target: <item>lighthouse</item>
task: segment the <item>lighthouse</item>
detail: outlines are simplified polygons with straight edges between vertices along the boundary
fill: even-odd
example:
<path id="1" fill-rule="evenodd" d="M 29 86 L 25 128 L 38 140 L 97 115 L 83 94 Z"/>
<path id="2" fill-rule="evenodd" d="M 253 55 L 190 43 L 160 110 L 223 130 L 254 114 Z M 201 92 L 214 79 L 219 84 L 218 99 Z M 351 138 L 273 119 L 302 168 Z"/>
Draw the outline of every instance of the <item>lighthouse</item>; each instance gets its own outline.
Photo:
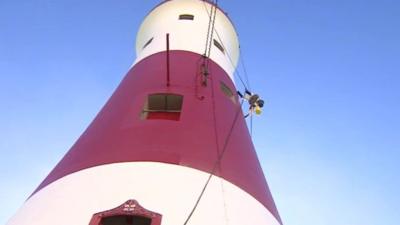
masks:
<path id="1" fill-rule="evenodd" d="M 277 225 L 282 223 L 263 173 L 247 128 L 242 110 L 243 99 L 238 95 L 234 82 L 234 74 L 239 56 L 239 43 L 233 23 L 227 15 L 215 2 L 200 0 L 170 0 L 161 2 L 145 18 L 136 36 L 136 59 L 126 75 L 108 101 L 77 141 L 6 225 L 200 225 Z"/>

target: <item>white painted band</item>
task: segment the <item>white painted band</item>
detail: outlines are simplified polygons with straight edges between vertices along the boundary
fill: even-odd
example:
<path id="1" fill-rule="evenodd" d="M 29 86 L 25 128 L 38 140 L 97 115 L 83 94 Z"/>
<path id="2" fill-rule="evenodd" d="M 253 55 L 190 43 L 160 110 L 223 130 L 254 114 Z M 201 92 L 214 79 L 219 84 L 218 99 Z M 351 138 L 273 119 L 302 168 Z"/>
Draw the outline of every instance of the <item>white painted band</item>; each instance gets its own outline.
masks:
<path id="1" fill-rule="evenodd" d="M 165 2 L 153 10 L 144 20 L 137 35 L 136 42 L 136 50 L 137 58 L 135 63 L 150 55 L 160 52 L 166 51 L 166 34 L 169 33 L 170 39 L 170 50 L 184 50 L 194 52 L 203 55 L 206 49 L 207 32 L 210 19 L 209 14 L 211 11 L 212 5 L 204 1 L 196 0 L 175 0 Z M 239 44 L 237 35 L 233 25 L 229 19 L 223 12 L 218 9 L 217 11 L 213 36 L 211 39 L 211 47 L 210 58 L 224 69 L 233 81 L 233 76 L 237 63 L 239 55 Z M 179 16 L 183 14 L 187 14 L 195 16 L 193 20 L 180 20 Z M 224 52 L 214 45 L 214 39 L 224 48 Z"/>
<path id="2" fill-rule="evenodd" d="M 135 199 L 146 209 L 162 214 L 162 225 L 178 225 L 183 223 L 191 210 L 208 177 L 207 173 L 191 168 L 171 164 L 152 162 L 129 162 L 104 165 L 83 170 L 64 177 L 48 185 L 28 199 L 15 216 L 11 218 L 7 225 L 88 225 L 93 214 L 114 208 L 130 199 Z M 213 177 L 199 205 L 190 221 L 189 225 L 221 225 L 225 224 L 234 225 L 256 224 L 275 225 L 279 224 L 270 212 L 259 202 L 246 192 L 229 182 L 218 177 Z"/>

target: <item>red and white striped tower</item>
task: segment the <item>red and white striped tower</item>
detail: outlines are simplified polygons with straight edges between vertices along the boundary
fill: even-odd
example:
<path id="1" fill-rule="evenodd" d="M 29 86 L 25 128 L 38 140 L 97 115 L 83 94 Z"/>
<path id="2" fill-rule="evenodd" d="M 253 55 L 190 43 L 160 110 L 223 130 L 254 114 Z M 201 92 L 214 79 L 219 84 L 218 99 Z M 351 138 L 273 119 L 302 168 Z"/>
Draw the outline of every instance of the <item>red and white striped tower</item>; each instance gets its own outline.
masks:
<path id="1" fill-rule="evenodd" d="M 208 1 L 196 0 L 173 0 L 162 2 L 147 15 L 138 32 L 136 46 L 137 59 L 115 92 L 91 124 L 70 150 L 28 199 L 14 217 L 9 220 L 8 225 L 123 225 L 127 224 L 142 225 L 177 225 L 186 223 L 193 225 L 234 225 L 255 224 L 278 225 L 281 221 L 265 179 L 245 123 L 233 81 L 233 75 L 239 55 L 239 45 L 234 27 L 225 13 Z M 209 58 L 202 57 L 207 51 L 209 49 Z"/>

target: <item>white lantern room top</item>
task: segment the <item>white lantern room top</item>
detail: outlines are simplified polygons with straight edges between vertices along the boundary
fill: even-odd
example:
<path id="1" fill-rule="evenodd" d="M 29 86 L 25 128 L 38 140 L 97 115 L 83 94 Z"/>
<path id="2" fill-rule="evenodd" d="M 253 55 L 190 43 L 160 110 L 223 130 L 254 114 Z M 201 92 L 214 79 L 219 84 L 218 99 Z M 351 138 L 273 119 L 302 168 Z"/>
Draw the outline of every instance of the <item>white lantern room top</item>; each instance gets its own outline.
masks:
<path id="1" fill-rule="evenodd" d="M 210 15 L 213 5 L 207 1 L 199 0 L 172 0 L 164 2 L 151 11 L 144 20 L 137 35 L 136 44 L 136 52 L 137 58 L 135 63 L 151 55 L 159 52 L 166 51 L 166 34 L 169 34 L 170 50 L 182 50 L 197 53 L 203 56 L 206 46 L 207 32 L 210 20 Z M 225 13 L 219 9 L 217 9 L 213 36 L 211 40 L 211 47 L 210 58 L 225 70 L 233 81 L 233 76 L 237 63 L 239 55 L 239 44 L 237 35 L 233 25 Z"/>

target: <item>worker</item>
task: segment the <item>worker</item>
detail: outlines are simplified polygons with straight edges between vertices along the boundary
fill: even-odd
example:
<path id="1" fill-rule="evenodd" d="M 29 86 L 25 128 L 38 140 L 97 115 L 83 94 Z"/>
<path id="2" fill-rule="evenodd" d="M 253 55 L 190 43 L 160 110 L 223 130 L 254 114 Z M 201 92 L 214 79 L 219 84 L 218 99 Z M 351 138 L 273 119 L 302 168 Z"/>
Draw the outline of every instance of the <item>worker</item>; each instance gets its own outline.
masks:
<path id="1" fill-rule="evenodd" d="M 247 90 L 245 90 L 245 94 L 244 95 L 239 92 L 238 93 L 239 96 L 244 99 L 248 101 L 249 105 L 249 113 L 245 115 L 245 118 L 252 114 L 254 112 L 258 115 L 260 115 L 262 111 L 261 109 L 264 105 L 264 100 L 261 99 L 258 94 L 254 94 Z"/>

